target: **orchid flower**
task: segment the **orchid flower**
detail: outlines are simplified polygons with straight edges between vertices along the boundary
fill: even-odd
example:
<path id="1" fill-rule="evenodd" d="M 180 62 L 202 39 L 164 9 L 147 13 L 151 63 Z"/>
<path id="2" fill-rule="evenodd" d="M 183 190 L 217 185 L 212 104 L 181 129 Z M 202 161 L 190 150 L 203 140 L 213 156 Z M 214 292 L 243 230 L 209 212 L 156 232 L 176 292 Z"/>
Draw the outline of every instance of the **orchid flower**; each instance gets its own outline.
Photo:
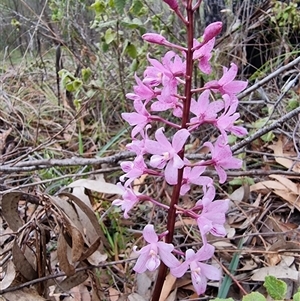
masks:
<path id="1" fill-rule="evenodd" d="M 148 224 L 143 231 L 143 236 L 148 245 L 144 246 L 140 251 L 136 251 L 137 247 L 134 247 L 134 251 L 139 255 L 138 259 L 133 269 L 135 271 L 139 273 L 143 273 L 147 270 L 152 271 L 156 270 L 159 266 L 162 259 L 166 266 L 170 267 L 175 267 L 179 265 L 179 261 L 176 258 L 172 253 L 174 248 L 173 244 L 169 244 L 158 240 L 158 237 L 154 229 L 154 225 Z"/>
<path id="2" fill-rule="evenodd" d="M 165 171 L 164 175 L 166 180 L 168 184 L 172 185 L 176 184 L 177 180 L 177 170 L 184 167 L 184 161 L 179 157 L 178 152 L 181 151 L 187 139 L 190 135 L 188 130 L 184 129 L 177 131 L 174 135 L 171 144 L 163 133 L 164 128 L 160 128 L 155 132 L 155 137 L 157 141 L 150 140 L 146 140 L 145 144 L 145 148 L 148 153 L 153 154 L 150 160 L 150 165 L 155 168 L 162 169 L 165 167 Z"/>
<path id="3" fill-rule="evenodd" d="M 197 218 L 197 222 L 204 244 L 206 244 L 206 235 L 209 231 L 214 236 L 226 236 L 226 231 L 224 227 L 225 219 L 225 213 L 227 212 L 229 204 L 229 200 L 218 200 L 212 201 L 215 197 L 215 190 L 214 186 L 210 186 L 206 193 L 204 194 L 203 198 L 196 202 L 195 209 L 199 208 L 203 209 Z"/>
<path id="4" fill-rule="evenodd" d="M 176 277 L 180 278 L 186 273 L 189 268 L 191 273 L 192 282 L 196 292 L 199 295 L 204 293 L 206 289 L 207 285 L 207 279 L 216 280 L 220 280 L 221 274 L 219 270 L 215 267 L 211 265 L 201 262 L 208 260 L 213 256 L 214 252 L 214 247 L 208 244 L 206 244 L 199 249 L 196 253 L 191 249 L 186 250 L 185 257 L 185 261 L 178 266 L 171 269 L 171 274 Z"/>
<path id="5" fill-rule="evenodd" d="M 219 136 L 214 146 L 211 142 L 205 142 L 203 145 L 208 147 L 211 151 L 212 159 L 205 162 L 205 165 L 213 165 L 217 172 L 219 176 L 219 180 L 221 184 L 225 182 L 227 178 L 227 175 L 224 169 L 238 169 L 242 167 L 242 160 L 233 157 L 232 154 L 231 150 L 229 145 L 225 143 L 224 138 L 223 136 Z"/>
<path id="6" fill-rule="evenodd" d="M 231 62 L 231 66 L 229 69 L 225 67 L 223 67 L 223 76 L 218 81 L 214 80 L 209 82 L 204 85 L 205 88 L 210 89 L 214 91 L 219 91 L 223 96 L 223 94 L 234 95 L 240 92 L 245 89 L 247 85 L 247 81 L 234 80 L 237 74 L 238 68 L 236 64 L 232 63 Z"/>
<path id="7" fill-rule="evenodd" d="M 117 186 L 121 188 L 123 190 L 122 199 L 117 199 L 112 202 L 112 205 L 119 206 L 121 206 L 121 208 L 124 212 L 124 218 L 129 218 L 128 212 L 139 202 L 139 198 L 138 197 L 130 187 L 124 187 L 121 183 L 117 183 Z"/>

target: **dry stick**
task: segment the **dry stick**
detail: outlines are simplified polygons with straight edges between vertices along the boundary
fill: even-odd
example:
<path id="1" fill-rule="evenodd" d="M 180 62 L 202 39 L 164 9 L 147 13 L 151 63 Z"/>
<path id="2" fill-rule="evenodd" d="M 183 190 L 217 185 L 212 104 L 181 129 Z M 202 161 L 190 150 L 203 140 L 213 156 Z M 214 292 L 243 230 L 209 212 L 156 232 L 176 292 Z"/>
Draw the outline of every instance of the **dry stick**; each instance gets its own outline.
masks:
<path id="1" fill-rule="evenodd" d="M 126 152 L 121 152 L 115 155 L 109 156 L 102 158 L 86 158 L 74 157 L 67 159 L 50 159 L 32 160 L 19 162 L 15 164 L 8 164 L 0 165 L 0 172 L 9 172 L 26 171 L 30 171 L 47 168 L 55 166 L 74 166 L 95 165 L 99 165 L 104 163 L 109 164 L 114 164 L 125 159 L 132 157 L 135 155 L 133 152 L 125 151 Z"/>
<path id="2" fill-rule="evenodd" d="M 247 89 L 243 92 L 238 95 L 238 99 L 242 99 L 243 98 L 260 87 L 268 82 L 272 79 L 280 74 L 285 71 L 297 64 L 300 63 L 300 56 L 298 57 L 286 65 L 281 67 L 272 73 L 253 85 Z"/>
<path id="3" fill-rule="evenodd" d="M 14 291 L 19 290 L 28 286 L 29 286 L 40 283 L 41 282 L 56 278 L 68 276 L 63 272 L 59 273 L 50 275 L 38 278 L 21 284 L 16 286 L 5 288 L 7 289 L 0 290 L 0 295 L 4 294 L 5 293 Z M 131 261 L 136 260 L 136 258 L 130 258 L 132 259 L 127 259 L 99 264 L 100 265 L 91 265 L 83 267 L 77 268 L 75 269 L 75 273 L 82 271 L 109 266 L 110 266 Z"/>
<path id="4" fill-rule="evenodd" d="M 300 113 L 300 107 L 299 107 L 295 109 L 282 117 L 270 125 L 266 126 L 258 131 L 252 135 L 246 138 L 240 142 L 236 144 L 231 148 L 232 152 L 235 152 L 240 149 L 247 145 L 258 138 L 276 128 L 280 127 L 282 124 L 296 115 Z"/>

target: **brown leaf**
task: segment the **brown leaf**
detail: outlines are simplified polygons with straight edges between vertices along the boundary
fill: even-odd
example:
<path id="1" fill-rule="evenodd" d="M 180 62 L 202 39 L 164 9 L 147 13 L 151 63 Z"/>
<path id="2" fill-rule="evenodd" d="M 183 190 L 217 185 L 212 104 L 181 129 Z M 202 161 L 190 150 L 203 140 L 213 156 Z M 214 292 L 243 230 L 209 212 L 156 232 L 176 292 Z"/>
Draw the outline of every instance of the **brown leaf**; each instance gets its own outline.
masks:
<path id="1" fill-rule="evenodd" d="M 287 178 L 283 176 L 279 175 L 270 175 L 270 178 L 274 178 L 275 179 L 288 188 L 291 192 L 299 195 L 300 193 L 299 187 L 298 185 Z"/>
<path id="2" fill-rule="evenodd" d="M 37 273 L 27 259 L 18 245 L 18 244 L 15 240 L 12 250 L 13 261 L 17 271 L 19 271 L 22 275 L 22 276 L 28 280 L 32 280 L 37 278 L 38 277 Z"/>
<path id="3" fill-rule="evenodd" d="M 292 167 L 292 171 L 299 173 L 300 171 L 300 165 L 299 163 L 295 163 L 295 161 L 290 159 L 290 154 L 284 154 L 283 149 L 283 143 L 281 137 L 280 137 L 277 142 L 273 143 L 273 145 L 267 146 L 274 151 L 275 157 L 275 161 L 281 165 L 287 168 L 287 169 L 291 169 Z"/>
<path id="4" fill-rule="evenodd" d="M 164 282 L 162 290 L 159 301 L 163 301 L 166 300 L 172 290 L 177 278 L 175 277 L 170 273 L 169 273 L 166 278 Z"/>
<path id="5" fill-rule="evenodd" d="M 83 253 L 84 247 L 84 241 L 83 237 L 81 233 L 76 227 L 72 226 L 72 234 L 71 232 L 72 238 L 72 263 L 78 262 Z"/>
<path id="6" fill-rule="evenodd" d="M 87 205 L 78 198 L 72 194 L 70 193 L 65 192 L 60 194 L 61 195 L 69 197 L 83 212 L 86 216 L 85 218 L 81 215 L 82 218 L 81 223 L 85 225 L 86 231 L 86 235 L 90 244 L 94 242 L 96 237 L 100 237 L 105 246 L 109 248 L 109 244 L 103 232 L 102 231 L 96 216 L 93 210 Z M 105 250 L 100 250 L 103 251 Z"/>
<path id="7" fill-rule="evenodd" d="M 3 290 L 9 287 L 15 278 L 16 272 L 14 265 L 12 261 L 8 261 L 8 263 L 6 267 L 6 270 L 4 278 L 1 281 L 1 290 Z"/>
<path id="8" fill-rule="evenodd" d="M 61 230 L 59 234 L 58 240 L 57 243 L 57 253 L 60 269 L 65 272 L 67 276 L 71 276 L 75 274 L 75 269 L 73 265 L 71 264 L 70 263 L 68 259 L 67 252 L 68 245 L 64 237 L 62 230 Z"/>
<path id="9" fill-rule="evenodd" d="M 2 133 L 0 133 L 0 154 L 3 154 L 3 151 L 5 147 L 7 137 L 9 136 L 12 130 L 12 128 L 9 128 L 9 129 L 5 131 L 6 130 L 2 130 Z"/>
<path id="10" fill-rule="evenodd" d="M 88 275 L 86 271 L 79 271 L 81 272 L 77 272 L 73 275 L 66 278 L 57 285 L 54 292 L 55 294 L 68 291 L 72 288 L 82 283 L 87 279 L 88 279 Z"/>
<path id="11" fill-rule="evenodd" d="M 14 292 L 9 292 L 2 295 L 5 299 L 7 301 L 45 301 L 47 300 L 38 295 L 35 289 L 30 288 L 26 289 L 25 287 L 25 289 L 13 291 Z"/>
<path id="12" fill-rule="evenodd" d="M 99 246 L 101 241 L 99 236 L 98 238 L 88 249 L 84 251 L 80 259 L 79 260 L 79 261 L 83 261 L 87 259 L 89 257 L 95 252 L 96 252 Z"/>
<path id="13" fill-rule="evenodd" d="M 11 192 L 4 194 L 2 198 L 2 213 L 4 217 L 10 228 L 11 229 L 15 232 L 17 232 L 19 228 L 23 227 L 23 223 L 19 215 L 18 210 L 18 206 L 20 198 L 22 194 L 22 192 Z"/>
<path id="14" fill-rule="evenodd" d="M 79 218 L 78 213 L 74 205 L 66 199 L 67 200 L 54 196 L 49 196 L 48 194 L 48 197 L 51 202 L 58 210 L 62 210 L 74 224 L 81 232 L 83 232 L 83 228 Z"/>

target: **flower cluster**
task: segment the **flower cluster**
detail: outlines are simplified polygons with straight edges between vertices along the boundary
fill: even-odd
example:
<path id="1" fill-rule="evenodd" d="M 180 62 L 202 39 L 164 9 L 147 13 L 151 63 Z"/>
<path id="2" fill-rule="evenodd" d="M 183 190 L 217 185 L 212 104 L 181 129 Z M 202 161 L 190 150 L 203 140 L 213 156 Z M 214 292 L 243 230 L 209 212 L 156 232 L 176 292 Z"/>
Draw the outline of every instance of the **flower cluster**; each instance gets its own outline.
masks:
<path id="1" fill-rule="evenodd" d="M 148 56 L 149 65 L 144 72 L 142 79 L 135 75 L 136 84 L 133 88 L 133 92 L 127 94 L 127 98 L 132 100 L 135 112 L 123 113 L 122 117 L 133 127 L 131 133 L 132 142 L 126 147 L 137 155 L 134 160 L 124 162 L 120 165 L 124 172 L 119 184 L 124 192 L 121 198 L 114 201 L 113 204 L 122 208 L 125 218 L 129 218 L 129 211 L 140 202 L 147 200 L 167 210 L 172 208 L 145 195 L 136 193 L 132 188 L 133 181 L 145 174 L 162 178 L 170 185 L 179 185 L 181 196 L 186 195 L 194 184 L 202 187 L 203 197 L 195 203 L 193 208 L 183 209 L 176 205 L 176 213 L 191 217 L 196 220 L 202 238 L 203 246 L 196 253 L 193 249 L 189 249 L 184 253 L 175 249 L 173 244 L 164 242 L 163 238 L 169 231 L 157 236 L 153 225 L 149 224 L 143 229 L 143 237 L 148 244 L 135 253 L 139 254 L 134 270 L 141 273 L 147 270 L 153 271 L 158 268 L 162 261 L 170 270 L 175 277 L 182 277 L 189 269 L 195 290 L 198 294 L 202 294 L 206 289 L 207 279 L 220 280 L 220 273 L 218 269 L 203 262 L 211 258 L 214 252 L 214 247 L 207 242 L 207 233 L 217 236 L 227 235 L 224 227 L 225 219 L 225 214 L 228 208 L 228 200 L 214 200 L 216 193 L 212 178 L 207 176 L 203 175 L 208 167 L 213 167 L 218 175 L 220 183 L 224 183 L 228 177 L 225 170 L 241 168 L 242 161 L 234 157 L 228 144 L 228 133 L 241 137 L 248 133 L 245 128 L 235 125 L 240 113 L 236 112 L 238 104 L 237 94 L 247 87 L 247 82 L 235 80 L 237 73 L 237 67 L 233 62 L 229 68 L 223 67 L 223 76 L 218 80 L 209 81 L 201 88 L 196 87 L 192 89 L 184 96 L 180 95 L 180 91 L 186 91 L 187 82 L 191 74 L 187 74 L 188 56 L 192 52 L 191 62 L 197 65 L 200 71 L 206 74 L 210 74 L 212 69 L 210 63 L 216 36 L 220 33 L 222 26 L 221 22 L 216 22 L 209 25 L 200 39 L 194 39 L 188 47 L 173 44 L 160 34 L 148 33 L 143 36 L 144 41 L 166 46 L 170 49 L 159 61 Z M 197 162 L 190 162 L 184 155 L 184 147 L 188 140 L 191 133 L 204 124 L 210 124 L 219 130 L 219 135 L 213 143 L 207 140 L 204 144 L 210 152 L 208 159 Z M 188 23 L 180 13 L 176 0 L 164 0 L 187 25 Z M 161 117 L 161 112 L 169 111 L 178 123 L 172 122 Z M 147 136 L 153 122 L 162 125 L 155 131 L 154 138 Z M 173 128 L 174 135 L 169 139 L 166 135 L 166 129 Z M 145 163 L 145 158 L 150 155 L 150 161 Z M 181 255 L 178 259 L 174 254 Z M 191 95 L 188 102 L 187 95 Z M 186 110 L 187 102 L 190 106 Z M 184 116 L 187 111 L 189 116 Z M 183 123 L 184 118 L 188 121 Z"/>

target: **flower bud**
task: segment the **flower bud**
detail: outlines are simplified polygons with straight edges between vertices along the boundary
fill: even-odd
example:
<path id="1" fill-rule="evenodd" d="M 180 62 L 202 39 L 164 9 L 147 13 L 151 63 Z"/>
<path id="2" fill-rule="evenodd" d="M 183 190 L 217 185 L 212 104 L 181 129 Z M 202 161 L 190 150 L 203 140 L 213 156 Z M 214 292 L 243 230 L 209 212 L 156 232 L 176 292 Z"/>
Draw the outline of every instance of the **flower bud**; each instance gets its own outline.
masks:
<path id="1" fill-rule="evenodd" d="M 142 36 L 142 38 L 146 41 L 152 43 L 161 45 L 165 45 L 167 41 L 162 35 L 154 33 L 147 33 Z"/>
<path id="2" fill-rule="evenodd" d="M 167 4 L 168 4 L 171 9 L 175 11 L 177 10 L 178 6 L 178 4 L 176 0 L 162 0 Z"/>
<path id="3" fill-rule="evenodd" d="M 215 37 L 221 32 L 222 28 L 222 22 L 218 21 L 210 24 L 205 28 L 203 36 L 203 43 L 207 43 L 210 40 Z"/>

